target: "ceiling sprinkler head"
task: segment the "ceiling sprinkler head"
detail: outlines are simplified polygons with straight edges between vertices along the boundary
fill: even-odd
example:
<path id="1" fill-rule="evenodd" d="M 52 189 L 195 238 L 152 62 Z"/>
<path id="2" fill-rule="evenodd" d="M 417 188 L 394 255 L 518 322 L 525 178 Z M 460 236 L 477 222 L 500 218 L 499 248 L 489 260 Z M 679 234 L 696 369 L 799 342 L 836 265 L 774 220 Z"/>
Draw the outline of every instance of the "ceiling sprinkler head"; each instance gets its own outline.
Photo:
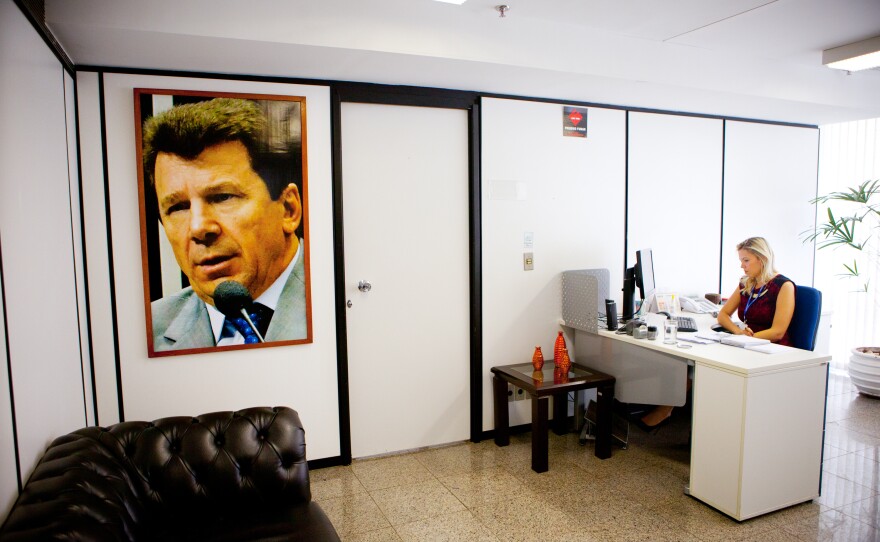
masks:
<path id="1" fill-rule="evenodd" d="M 495 9 L 499 12 L 499 16 L 503 18 L 506 16 L 506 12 L 510 10 L 510 6 L 505 4 L 501 4 L 503 5 L 499 5 L 495 6 Z"/>

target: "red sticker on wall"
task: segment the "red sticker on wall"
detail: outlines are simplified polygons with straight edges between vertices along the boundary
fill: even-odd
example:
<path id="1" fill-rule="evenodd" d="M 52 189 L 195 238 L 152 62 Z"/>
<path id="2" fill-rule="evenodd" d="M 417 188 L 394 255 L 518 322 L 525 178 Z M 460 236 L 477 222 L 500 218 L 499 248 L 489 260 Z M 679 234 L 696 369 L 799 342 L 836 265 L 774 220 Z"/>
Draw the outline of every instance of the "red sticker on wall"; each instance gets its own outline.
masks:
<path id="1" fill-rule="evenodd" d="M 563 136 L 587 138 L 587 119 L 588 109 L 581 107 L 563 106 Z"/>

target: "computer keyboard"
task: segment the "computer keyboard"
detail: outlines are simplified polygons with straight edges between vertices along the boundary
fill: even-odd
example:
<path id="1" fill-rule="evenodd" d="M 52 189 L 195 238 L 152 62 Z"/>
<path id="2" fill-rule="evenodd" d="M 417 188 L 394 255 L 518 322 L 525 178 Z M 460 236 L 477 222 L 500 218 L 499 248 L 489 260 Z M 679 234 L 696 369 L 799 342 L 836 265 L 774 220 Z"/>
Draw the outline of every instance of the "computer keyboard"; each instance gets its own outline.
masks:
<path id="1" fill-rule="evenodd" d="M 674 318 L 677 320 L 677 330 L 681 332 L 694 332 L 698 331 L 697 325 L 695 319 L 691 317 L 683 316 L 678 316 Z"/>

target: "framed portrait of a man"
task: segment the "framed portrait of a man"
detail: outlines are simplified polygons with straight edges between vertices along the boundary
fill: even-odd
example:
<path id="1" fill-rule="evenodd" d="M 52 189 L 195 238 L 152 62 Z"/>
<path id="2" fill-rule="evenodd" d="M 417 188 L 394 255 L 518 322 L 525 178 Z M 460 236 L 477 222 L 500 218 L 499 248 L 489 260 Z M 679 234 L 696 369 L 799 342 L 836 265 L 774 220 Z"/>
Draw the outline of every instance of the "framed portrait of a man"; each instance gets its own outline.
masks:
<path id="1" fill-rule="evenodd" d="M 134 98 L 147 342 L 149 357 L 308 343 L 312 342 L 307 190 L 306 105 L 304 97 L 147 89 L 134 89 Z"/>

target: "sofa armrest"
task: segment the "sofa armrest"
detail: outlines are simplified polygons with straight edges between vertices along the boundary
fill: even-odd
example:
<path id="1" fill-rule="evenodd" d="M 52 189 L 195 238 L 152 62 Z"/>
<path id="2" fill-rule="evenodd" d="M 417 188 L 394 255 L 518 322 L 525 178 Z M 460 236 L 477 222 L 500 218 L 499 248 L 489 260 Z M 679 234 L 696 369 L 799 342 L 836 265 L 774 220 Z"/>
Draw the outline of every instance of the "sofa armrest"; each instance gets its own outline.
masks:
<path id="1" fill-rule="evenodd" d="M 80 435 L 71 434 L 55 439 L 33 472 L 0 531 L 0 540 L 39 540 L 56 539 L 79 540 L 129 540 L 138 538 L 148 515 L 130 473 L 124 464 L 93 440 Z"/>

